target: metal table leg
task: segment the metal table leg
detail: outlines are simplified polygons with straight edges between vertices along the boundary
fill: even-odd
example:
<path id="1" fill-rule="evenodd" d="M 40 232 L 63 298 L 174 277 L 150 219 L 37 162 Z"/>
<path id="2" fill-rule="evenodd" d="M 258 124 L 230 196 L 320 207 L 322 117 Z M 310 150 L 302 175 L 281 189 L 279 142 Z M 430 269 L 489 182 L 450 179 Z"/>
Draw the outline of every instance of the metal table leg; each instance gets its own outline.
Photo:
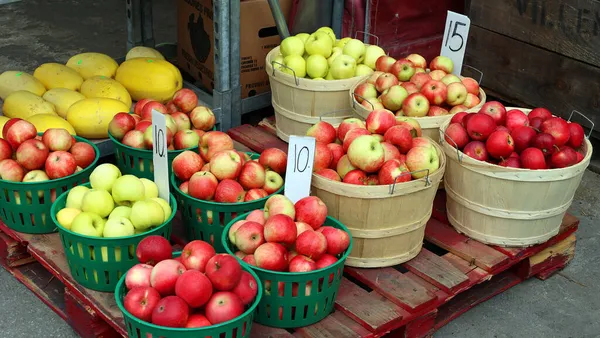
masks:
<path id="1" fill-rule="evenodd" d="M 155 43 L 153 33 L 152 4 L 152 0 L 126 0 L 127 33 L 128 37 L 127 44 L 127 50 L 140 45 L 154 47 Z"/>

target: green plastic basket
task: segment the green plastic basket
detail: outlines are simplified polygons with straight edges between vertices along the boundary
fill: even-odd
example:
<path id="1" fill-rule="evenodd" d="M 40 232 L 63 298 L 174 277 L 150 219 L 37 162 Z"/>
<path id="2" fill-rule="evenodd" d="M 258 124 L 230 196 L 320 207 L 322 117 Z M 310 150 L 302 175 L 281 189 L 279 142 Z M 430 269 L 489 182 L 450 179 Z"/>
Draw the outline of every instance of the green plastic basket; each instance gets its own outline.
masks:
<path id="1" fill-rule="evenodd" d="M 200 239 L 209 243 L 214 247 L 217 253 L 224 253 L 225 249 L 220 240 L 224 227 L 239 214 L 263 208 L 267 200 L 271 195 L 254 201 L 237 203 L 221 203 L 196 199 L 182 192 L 178 187 L 182 182 L 177 179 L 174 174 L 171 174 L 171 185 L 178 201 L 186 229 L 186 235 L 188 240 Z M 255 153 L 248 153 L 252 159 L 258 159 L 260 155 Z M 272 194 L 280 194 L 283 190 L 283 185 L 280 189 Z"/>
<path id="2" fill-rule="evenodd" d="M 143 233 L 132 236 L 109 238 L 93 237 L 78 234 L 66 229 L 59 224 L 56 218 L 56 214 L 65 207 L 68 192 L 64 192 L 52 206 L 51 217 L 58 230 L 70 270 L 73 277 L 78 283 L 87 288 L 98 291 L 113 292 L 118 281 L 130 268 L 138 263 L 135 253 L 137 246 L 142 239 L 151 235 L 158 235 L 170 240 L 172 228 L 172 221 L 177 209 L 177 204 L 174 196 L 170 194 L 170 204 L 172 211 L 170 218 L 163 224 Z M 83 186 L 91 187 L 89 182 Z"/>
<path id="3" fill-rule="evenodd" d="M 115 290 L 115 296 L 116 302 L 123 315 L 126 328 L 130 338 L 230 338 L 243 338 L 250 337 L 252 324 L 256 308 L 263 296 L 263 290 L 259 282 L 256 297 L 254 301 L 241 316 L 226 322 L 208 327 L 196 328 L 172 328 L 154 325 L 139 319 L 130 314 L 124 307 L 123 302 L 127 291 L 125 283 L 125 275 L 119 281 Z M 256 273 L 247 267 L 242 266 L 243 269 L 251 274 L 258 283 L 259 278 Z M 177 257 L 182 253 L 176 252 L 173 257 Z M 241 331 L 241 335 L 237 334 Z"/>
<path id="4" fill-rule="evenodd" d="M 266 326 L 281 328 L 297 328 L 311 325 L 323 319 L 331 313 L 333 309 L 342 278 L 345 261 L 352 249 L 352 237 L 348 229 L 336 219 L 327 216 L 324 226 L 331 226 L 347 232 L 350 236 L 350 244 L 346 251 L 338 256 L 338 261 L 334 264 L 325 268 L 308 272 L 279 272 L 262 269 L 248 264 L 238 258 L 244 268 L 249 268 L 256 272 L 265 290 L 264 295 L 258 306 L 255 321 Z M 224 230 L 222 236 L 222 241 L 227 253 L 232 254 L 236 251 L 235 246 L 230 242 L 228 234 L 229 230 L 234 223 L 247 217 L 248 213 L 236 218 L 230 222 Z M 293 296 L 292 290 L 293 286 L 297 286 L 297 295 Z"/>
<path id="5" fill-rule="evenodd" d="M 93 162 L 86 168 L 72 175 L 57 179 L 39 182 L 13 182 L 0 179 L 0 216 L 4 224 L 9 228 L 19 232 L 33 234 L 41 234 L 52 233 L 57 231 L 56 227 L 50 217 L 51 208 L 53 199 L 72 188 L 88 181 L 91 173 L 100 157 L 100 151 L 94 144 L 83 138 L 75 136 L 76 142 L 84 142 L 91 145 L 94 149 L 96 156 Z M 38 133 L 39 136 L 44 133 Z"/>
<path id="6" fill-rule="evenodd" d="M 154 179 L 153 156 L 152 150 L 134 148 L 123 144 L 112 136 L 109 131 L 108 135 L 115 147 L 115 156 L 116 164 L 123 174 L 130 174 L 140 178 Z M 172 173 L 172 160 L 178 155 L 187 150 L 198 152 L 198 146 L 179 150 L 168 150 L 168 163 L 169 173 Z"/>

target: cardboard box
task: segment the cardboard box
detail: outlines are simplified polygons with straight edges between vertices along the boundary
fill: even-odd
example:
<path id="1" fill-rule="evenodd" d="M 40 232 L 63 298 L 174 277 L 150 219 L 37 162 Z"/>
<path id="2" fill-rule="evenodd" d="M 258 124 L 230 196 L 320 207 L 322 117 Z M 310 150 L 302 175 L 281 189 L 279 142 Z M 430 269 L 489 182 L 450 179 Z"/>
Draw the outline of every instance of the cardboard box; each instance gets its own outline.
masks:
<path id="1" fill-rule="evenodd" d="M 240 55 L 241 73 L 240 77 L 242 97 L 243 98 L 270 91 L 268 76 L 265 71 L 265 57 L 270 50 L 280 44 L 280 39 L 267 0 L 245 0 L 240 2 Z M 178 63 L 180 68 L 200 82 L 211 92 L 214 87 L 214 48 L 215 44 L 213 24 L 213 9 L 211 0 L 178 0 Z M 279 0 L 282 10 L 287 17 L 290 11 L 293 0 Z"/>

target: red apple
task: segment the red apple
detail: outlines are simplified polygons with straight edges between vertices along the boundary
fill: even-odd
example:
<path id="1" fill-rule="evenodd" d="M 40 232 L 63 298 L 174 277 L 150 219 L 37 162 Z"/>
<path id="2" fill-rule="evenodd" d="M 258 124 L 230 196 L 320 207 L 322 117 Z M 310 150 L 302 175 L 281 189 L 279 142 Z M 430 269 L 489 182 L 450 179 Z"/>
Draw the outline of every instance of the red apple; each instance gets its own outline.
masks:
<path id="1" fill-rule="evenodd" d="M 137 264 L 131 268 L 127 272 L 125 282 L 127 289 L 130 290 L 136 287 L 150 287 L 151 284 L 150 281 L 151 272 L 153 268 L 153 266 L 146 264 Z"/>
<path id="2" fill-rule="evenodd" d="M 37 136 L 37 131 L 34 125 L 27 121 L 23 120 L 11 121 L 15 119 L 10 119 L 4 127 L 4 138 L 11 146 L 13 150 L 17 150 L 20 145 L 27 140 L 33 139 Z M 9 122 L 13 122 L 10 124 L 9 126 Z"/>
<path id="3" fill-rule="evenodd" d="M 188 194 L 189 196 L 189 191 L 188 189 L 189 185 L 189 181 L 188 181 L 181 183 L 178 188 L 185 194 Z"/>
<path id="4" fill-rule="evenodd" d="M 192 175 L 189 181 L 188 188 L 188 194 L 192 197 L 202 200 L 212 200 L 215 195 L 217 187 L 219 183 L 217 179 L 211 172 L 205 171 L 199 171 Z"/>
<path id="5" fill-rule="evenodd" d="M 235 293 L 226 291 L 215 292 L 206 305 L 205 310 L 207 319 L 214 325 L 231 320 L 243 314 L 244 310 L 244 306 L 242 301 Z"/>
<path id="6" fill-rule="evenodd" d="M 374 72 L 370 74 L 366 81 L 366 83 L 369 83 L 374 85 L 376 81 L 379 76 L 385 73 L 386 72 L 375 70 Z"/>
<path id="7" fill-rule="evenodd" d="M 136 257 L 140 263 L 150 265 L 154 265 L 159 262 L 168 259 L 172 259 L 172 249 L 170 244 L 168 240 L 161 236 L 155 235 L 146 237 L 141 240 L 137 246 L 136 251 Z"/>
<path id="8" fill-rule="evenodd" d="M 439 81 L 434 80 L 430 80 L 430 81 L 424 84 L 420 91 L 428 100 L 432 105 L 440 105 L 445 102 L 448 96 L 448 92 L 447 88 L 445 84 Z"/>
<path id="9" fill-rule="evenodd" d="M 86 168 L 94 162 L 96 155 L 94 148 L 89 144 L 85 142 L 76 142 L 71 146 L 70 151 L 74 158 L 77 165 L 82 168 Z"/>
<path id="10" fill-rule="evenodd" d="M 74 142 L 74 138 L 66 129 L 60 128 L 49 128 L 43 133 L 42 137 L 42 141 L 47 148 L 51 151 L 69 151 L 69 150 Z"/>
<path id="11" fill-rule="evenodd" d="M 201 272 L 205 272 L 205 268 L 209 260 L 216 255 L 215 249 L 208 243 L 204 241 L 200 240 L 193 240 L 184 246 L 181 255 L 181 261 L 184 267 L 188 269 L 192 269 L 197 270 Z"/>
<path id="12" fill-rule="evenodd" d="M 294 220 L 290 216 L 282 214 L 276 214 L 278 215 L 273 215 L 268 218 L 264 226 L 264 239 L 268 242 L 280 243 L 286 245 L 293 245 L 296 239 L 297 235 L 297 231 L 296 226 Z"/>
<path id="13" fill-rule="evenodd" d="M 141 116 L 143 109 L 144 106 L 148 103 L 154 101 L 150 99 L 142 99 L 138 101 L 137 101 L 135 105 L 134 106 L 134 114 L 140 116 Z"/>
<path id="14" fill-rule="evenodd" d="M 265 177 L 266 173 L 263 166 L 257 162 L 253 161 L 249 161 L 244 164 L 240 172 L 238 180 L 244 189 L 250 190 L 251 189 L 257 189 L 262 188 L 265 184 Z"/>
<path id="15" fill-rule="evenodd" d="M 368 82 L 364 82 L 364 83 L 359 84 L 354 91 L 354 95 L 353 96 L 355 100 L 359 103 L 361 103 L 365 101 L 365 100 L 369 100 L 376 99 L 378 95 L 378 93 L 374 84 Z"/>
<path id="16" fill-rule="evenodd" d="M 236 239 L 235 234 L 240 227 L 247 222 L 249 221 L 247 220 L 239 220 L 232 224 L 232 225 L 229 229 L 228 236 L 231 243 L 235 245 L 236 243 Z"/>
<path id="17" fill-rule="evenodd" d="M 257 248 L 265 242 L 264 233 L 264 228 L 262 224 L 255 222 L 249 221 L 245 221 L 235 232 L 235 241 L 234 243 L 239 250 L 246 254 L 253 254 Z"/>
<path id="18" fill-rule="evenodd" d="M 389 73 L 385 73 L 381 75 L 380 75 L 375 82 L 375 86 L 377 91 L 381 93 L 385 91 L 387 89 L 395 85 L 398 85 L 399 82 L 397 77 L 393 74 Z"/>
<path id="19" fill-rule="evenodd" d="M 329 168 L 334 169 L 336 168 L 340 158 L 345 154 L 343 146 L 339 144 L 335 143 L 331 143 L 327 144 L 327 146 L 332 154 L 332 160 L 331 164 Z"/>
<path id="20" fill-rule="evenodd" d="M 49 154 L 46 160 L 45 165 L 45 169 L 46 173 L 50 179 L 56 179 L 74 174 L 77 168 L 77 164 L 72 154 L 64 151 L 56 151 Z"/>
<path id="21" fill-rule="evenodd" d="M 533 169 L 533 170 L 540 169 L 546 169 L 547 167 L 545 159 L 544 154 L 540 149 L 531 147 L 526 149 L 521 153 L 520 158 L 522 168 Z"/>
<path id="22" fill-rule="evenodd" d="M 478 82 L 472 78 L 470 77 L 465 77 L 460 80 L 467 89 L 468 93 L 478 96 L 480 91 L 480 87 Z"/>
<path id="23" fill-rule="evenodd" d="M 174 119 L 177 126 L 177 130 L 180 131 L 187 130 L 191 130 L 192 125 L 188 115 L 182 112 L 177 111 L 171 114 L 171 117 Z M 201 132 L 196 134 L 200 137 L 205 133 L 201 130 L 197 130 Z"/>
<path id="24" fill-rule="evenodd" d="M 563 168 L 571 166 L 577 163 L 577 152 L 571 148 L 567 146 L 563 146 L 551 156 L 551 164 L 553 168 Z"/>
<path id="25" fill-rule="evenodd" d="M 130 114 L 126 112 L 122 112 L 115 115 L 108 125 L 108 130 L 112 136 L 118 140 L 122 140 L 122 139 L 126 133 L 134 129 L 136 124 L 135 118 Z"/>
<path id="26" fill-rule="evenodd" d="M 167 259 L 157 263 L 152 270 L 151 275 L 151 286 L 157 290 L 162 296 L 166 296 L 174 294 L 175 288 L 175 284 L 180 275 L 184 273 L 186 269 L 184 265 L 178 261 L 171 259 Z"/>
<path id="27" fill-rule="evenodd" d="M 327 254 L 335 256 L 340 254 L 344 252 L 349 246 L 350 242 L 350 238 L 349 234 L 342 230 L 332 227 L 327 226 L 323 228 L 320 232 L 325 236 L 327 243 Z"/>
<path id="28" fill-rule="evenodd" d="M 517 157 L 510 157 L 502 160 L 497 164 L 504 167 L 521 168 L 520 159 Z"/>
<path id="29" fill-rule="evenodd" d="M 268 198 L 265 204 L 264 210 L 264 214 L 265 220 L 274 215 L 281 214 L 288 215 L 290 218 L 295 219 L 295 209 L 293 204 L 290 199 L 285 196 L 286 195 L 277 194 Z"/>
<path id="30" fill-rule="evenodd" d="M 488 138 L 486 142 L 486 148 L 489 155 L 493 157 L 498 159 L 505 158 L 511 155 L 515 149 L 514 143 L 513 139 L 509 133 L 505 131 L 494 131 Z"/>
<path id="31" fill-rule="evenodd" d="M 323 169 L 316 172 L 314 173 L 316 174 L 324 177 L 334 181 L 341 182 L 341 179 L 339 175 L 335 170 L 331 169 L 327 168 L 329 169 Z"/>
<path id="32" fill-rule="evenodd" d="M 145 149 L 144 136 L 144 132 L 143 132 L 139 130 L 133 130 L 129 132 L 123 137 L 123 138 L 121 142 L 125 145 L 133 148 L 140 149 Z"/>
<path id="33" fill-rule="evenodd" d="M 303 255 L 314 260 L 318 260 L 327 250 L 327 242 L 326 238 L 322 233 L 314 231 L 314 232 L 307 231 L 303 233 L 297 238 L 296 243 L 296 250 L 298 254 Z"/>
<path id="34" fill-rule="evenodd" d="M 362 129 L 366 129 L 365 123 L 359 119 L 357 118 L 350 118 L 343 120 L 341 124 L 338 126 L 337 131 L 337 135 L 339 140 L 344 141 L 346 135 L 350 130 L 359 128 Z"/>
<path id="35" fill-rule="evenodd" d="M 237 179 L 242 168 L 241 159 L 240 155 L 234 150 L 223 150 L 213 154 L 210 160 L 210 170 L 213 175 L 220 181 L 227 179 Z"/>
<path id="36" fill-rule="evenodd" d="M 568 125 L 570 133 L 569 142 L 568 140 L 567 145 L 575 149 L 580 147 L 583 143 L 585 135 L 585 132 L 581 125 L 577 123 L 571 122 Z"/>
<path id="37" fill-rule="evenodd" d="M 343 153 L 347 153 L 348 150 L 351 144 L 354 140 L 360 136 L 367 135 L 371 135 L 371 134 L 367 129 L 359 128 L 349 130 L 344 136 L 342 148 Z M 338 161 L 339 163 L 339 158 Z"/>
<path id="38" fill-rule="evenodd" d="M 246 271 L 242 271 L 241 277 L 239 283 L 231 291 L 238 296 L 242 303 L 242 305 L 247 305 L 253 302 L 258 292 L 258 284 L 254 277 L 250 273 Z"/>
<path id="39" fill-rule="evenodd" d="M 49 153 L 49 149 L 45 146 L 43 142 L 35 139 L 31 139 L 23 142 L 18 148 L 16 152 L 16 160 L 21 166 L 27 170 L 32 170 L 39 169 L 43 168 L 48 157 Z"/>
<path id="40" fill-rule="evenodd" d="M 189 314 L 189 308 L 187 303 L 182 299 L 176 296 L 167 296 L 159 301 L 152 313 L 152 322 L 154 325 L 179 328 L 185 326 L 188 320 Z"/>
<path id="41" fill-rule="evenodd" d="M 506 109 L 503 104 L 497 101 L 489 101 L 484 104 L 479 111 L 480 113 L 484 113 L 492 117 L 497 125 L 503 125 L 507 118 L 507 113 Z"/>
<path id="42" fill-rule="evenodd" d="M 295 213 L 297 222 L 303 222 L 308 224 L 315 230 L 319 228 L 325 222 L 327 215 L 328 211 L 326 206 L 321 199 L 315 196 L 308 196 L 297 201 L 295 205 Z"/>
<path id="43" fill-rule="evenodd" d="M 136 124 L 136 125 L 134 129 L 135 130 L 141 131 L 143 133 L 149 128 L 147 127 L 151 127 L 152 123 L 150 120 L 143 120 Z"/>
<path id="44" fill-rule="evenodd" d="M 282 175 L 285 173 L 287 164 L 287 154 L 280 149 L 276 148 L 269 148 L 264 150 L 261 154 L 259 158 L 259 162 L 265 169 L 274 171 L 280 175 Z"/>
<path id="45" fill-rule="evenodd" d="M 198 98 L 196 94 L 191 90 L 186 88 L 182 88 L 175 93 L 172 100 L 173 104 L 179 108 L 182 112 L 188 113 L 192 111 L 196 107 L 198 103 Z"/>
<path id="46" fill-rule="evenodd" d="M 140 116 L 143 120 L 152 121 L 152 111 L 155 110 L 162 114 L 167 115 L 168 113 L 167 109 L 164 105 L 157 101 L 150 101 L 145 104 L 142 109 Z"/>
<path id="47" fill-rule="evenodd" d="M 193 108 L 189 115 L 191 121 L 194 128 L 199 130 L 208 131 L 212 129 L 216 123 L 216 118 L 212 110 L 207 107 L 203 106 L 200 106 Z"/>
<path id="48" fill-rule="evenodd" d="M 485 143 L 484 143 L 480 141 L 472 141 L 465 145 L 465 146 L 463 150 L 464 153 L 468 156 L 480 161 L 487 161 L 488 159 L 488 153 L 485 146 Z"/>
<path id="49" fill-rule="evenodd" d="M 410 60 L 406 59 L 399 59 L 391 66 L 390 73 L 397 77 L 398 80 L 404 82 L 409 81 L 411 77 L 415 74 L 416 70 L 415 69 L 415 65 Z"/>
<path id="50" fill-rule="evenodd" d="M 427 116 L 441 116 L 448 115 L 449 113 L 447 109 L 437 106 L 430 106 L 430 108 L 427 114 Z"/>
<path id="51" fill-rule="evenodd" d="M 416 73 L 410 80 L 410 82 L 415 84 L 420 91 L 422 88 L 427 82 L 432 80 L 431 76 L 429 74 L 425 73 Z"/>
<path id="52" fill-rule="evenodd" d="M 556 144 L 555 138 L 551 135 L 547 133 L 540 133 L 535 136 L 531 142 L 531 146 L 541 150 L 545 156 L 553 154 L 555 150 Z"/>
<path id="53" fill-rule="evenodd" d="M 531 146 L 533 140 L 537 134 L 535 130 L 528 126 L 521 126 L 513 129 L 511 135 L 513 138 L 515 147 L 515 151 L 519 153 L 523 150 Z"/>
<path id="54" fill-rule="evenodd" d="M 288 266 L 287 251 L 284 246 L 278 243 L 265 243 L 258 247 L 253 255 L 255 260 L 256 266 L 263 269 L 275 271 L 285 271 Z M 250 256 L 244 257 L 246 258 Z"/>
<path id="55" fill-rule="evenodd" d="M 188 316 L 188 321 L 185 326 L 185 328 L 197 328 L 211 326 L 212 324 L 203 314 L 197 313 L 196 314 L 192 314 Z"/>
<path id="56" fill-rule="evenodd" d="M 245 197 L 245 193 L 244 189 L 237 181 L 230 179 L 225 179 L 218 183 L 216 188 L 214 198 L 215 202 L 224 203 L 234 203 L 243 202 Z"/>
<path id="57" fill-rule="evenodd" d="M 213 287 L 208 277 L 202 272 L 195 270 L 187 270 L 177 280 L 175 287 L 175 294 L 182 299 L 192 308 L 199 308 L 208 302 L 213 292 Z"/>
<path id="58" fill-rule="evenodd" d="M 489 115 L 485 113 L 476 113 L 467 120 L 466 127 L 467 131 L 471 139 L 478 141 L 485 141 L 489 136 L 496 129 L 496 124 L 493 118 Z"/>
<path id="59" fill-rule="evenodd" d="M 260 189 L 251 189 L 246 192 L 244 198 L 244 202 L 252 201 L 264 198 L 268 196 L 269 194 L 263 189 L 258 188 Z"/>
<path id="60" fill-rule="evenodd" d="M 203 134 L 199 146 L 199 150 L 200 154 L 205 161 L 210 161 L 215 153 L 224 150 L 234 150 L 233 141 L 226 133 L 219 131 L 210 131 Z"/>
<path id="61" fill-rule="evenodd" d="M 392 66 L 396 61 L 394 58 L 387 55 L 382 55 L 376 60 L 375 65 L 375 70 L 380 72 L 387 73 L 389 72 Z"/>
<path id="62" fill-rule="evenodd" d="M 301 255 L 297 255 L 292 259 L 290 260 L 289 267 L 289 271 L 292 272 L 307 272 L 312 271 L 317 269 L 316 263 L 311 259 L 305 256 Z"/>
<path id="63" fill-rule="evenodd" d="M 241 266 L 234 256 L 227 254 L 218 254 L 209 259 L 206 265 L 206 275 L 210 280 L 215 289 L 221 291 L 227 291 L 234 288 L 240 280 L 242 271 Z"/>
<path id="64" fill-rule="evenodd" d="M 544 121 L 542 118 L 538 117 L 532 118 L 528 116 L 529 120 L 529 125 L 537 131 L 539 132 Z"/>
<path id="65" fill-rule="evenodd" d="M 15 160 L 9 159 L 4 160 L 0 161 L 0 179 L 8 181 L 21 182 L 25 175 L 25 170 Z"/>
<path id="66" fill-rule="evenodd" d="M 405 163 L 400 160 L 396 159 L 392 159 L 387 161 L 386 161 L 378 173 L 378 180 L 380 184 L 393 184 L 394 182 L 398 183 L 410 181 L 411 179 L 410 170 L 407 168 Z"/>
<path id="67" fill-rule="evenodd" d="M 548 119 L 543 122 L 541 128 L 541 132 L 551 134 L 555 138 L 556 144 L 559 147 L 566 144 L 569 140 L 570 136 L 570 129 L 568 123 L 564 119 L 557 117 L 553 117 Z"/>
<path id="68" fill-rule="evenodd" d="M 329 168 L 333 160 L 333 155 L 325 143 L 317 142 L 315 146 L 314 161 L 313 167 L 313 171 L 317 171 L 323 169 Z"/>
<path id="69" fill-rule="evenodd" d="M 13 152 L 12 148 L 9 143 L 5 140 L 1 138 L 0 139 L 0 161 L 7 159 L 11 159 L 12 157 Z"/>
<path id="70" fill-rule="evenodd" d="M 123 301 L 124 308 L 135 317 L 146 322 L 150 322 L 152 318 L 152 314 L 154 309 L 158 304 L 161 299 L 160 295 L 153 287 L 138 287 L 129 291 L 126 295 Z"/>
<path id="71" fill-rule="evenodd" d="M 504 131 L 510 133 L 510 130 L 504 126 L 500 125 L 498 125 L 497 127 L 496 125 L 495 131 Z"/>
<path id="72" fill-rule="evenodd" d="M 463 149 L 470 140 L 467 131 L 460 122 L 454 122 L 449 125 L 445 131 L 444 140 L 450 145 L 454 147 L 459 149 Z"/>
<path id="73" fill-rule="evenodd" d="M 308 224 L 304 222 L 295 221 L 297 232 L 297 236 L 298 236 L 305 231 L 313 231 L 313 228 Z M 292 260 L 290 259 L 294 257 L 289 257 L 289 253 L 288 255 L 288 260 Z"/>
<path id="74" fill-rule="evenodd" d="M 7 136 L 7 132 L 10 127 L 17 122 L 23 120 L 20 118 L 11 118 L 5 123 L 2 129 L 2 138 L 5 139 L 6 139 Z"/>
<path id="75" fill-rule="evenodd" d="M 184 151 L 175 157 L 172 162 L 172 169 L 174 174 L 178 179 L 182 181 L 186 181 L 190 179 L 196 172 L 199 172 L 205 163 L 199 154 L 188 150 L 189 151 Z"/>
<path id="76" fill-rule="evenodd" d="M 522 126 L 527 126 L 529 125 L 529 121 L 527 115 L 522 112 L 523 111 L 516 109 L 515 109 L 508 111 L 506 114 L 506 127 L 511 131 L 517 127 Z"/>
<path id="77" fill-rule="evenodd" d="M 386 109 L 381 109 L 373 111 L 369 114 L 366 120 L 366 127 L 369 132 L 382 135 L 390 128 L 396 125 L 396 121 L 395 116 L 392 112 Z"/>
<path id="78" fill-rule="evenodd" d="M 200 138 L 197 133 L 193 131 L 188 129 L 189 130 L 179 130 L 174 134 L 173 139 L 173 145 L 176 150 L 191 148 L 198 146 L 199 142 L 200 142 Z"/>
<path id="79" fill-rule="evenodd" d="M 359 169 L 355 169 L 350 171 L 344 176 L 342 182 L 350 184 L 361 185 L 366 185 L 367 175 L 365 172 Z"/>
<path id="80" fill-rule="evenodd" d="M 396 147 L 390 143 L 386 142 L 382 142 L 381 144 L 384 149 L 385 154 L 384 159 L 384 163 L 392 159 L 400 159 L 402 158 L 402 154 L 400 152 L 397 147 Z"/>
<path id="81" fill-rule="evenodd" d="M 539 107 L 531 110 L 531 112 L 527 115 L 530 120 L 534 118 L 538 118 L 542 119 L 542 122 L 550 118 L 552 118 L 552 113 L 546 108 Z"/>
<path id="82" fill-rule="evenodd" d="M 329 123 L 324 121 L 319 121 L 314 125 L 310 127 L 307 131 L 306 136 L 310 136 L 315 138 L 316 142 L 320 142 L 326 144 L 334 142 L 337 135 L 335 128 Z"/>
<path id="83" fill-rule="evenodd" d="M 413 144 L 413 137 L 409 129 L 397 125 L 390 128 L 385 132 L 384 137 L 385 141 L 399 148 L 400 153 L 406 153 L 412 148 Z"/>
<path id="84" fill-rule="evenodd" d="M 404 82 L 400 84 L 403 88 L 405 88 L 408 94 L 410 95 L 419 92 L 419 88 L 414 83 L 410 82 Z"/>

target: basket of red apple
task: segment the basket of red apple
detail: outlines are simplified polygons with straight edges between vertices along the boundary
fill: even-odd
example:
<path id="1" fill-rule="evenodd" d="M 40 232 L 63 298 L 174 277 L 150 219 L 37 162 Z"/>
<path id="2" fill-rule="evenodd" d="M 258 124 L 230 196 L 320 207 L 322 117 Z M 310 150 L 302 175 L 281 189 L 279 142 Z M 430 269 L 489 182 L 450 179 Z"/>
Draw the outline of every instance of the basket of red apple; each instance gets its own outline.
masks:
<path id="1" fill-rule="evenodd" d="M 527 246 L 544 242 L 557 234 L 563 218 L 572 201 L 592 154 L 592 146 L 580 124 L 553 115 L 548 109 L 542 108 L 529 109 L 505 107 L 500 102 L 488 102 L 481 110 L 456 115 L 441 127 L 440 136 L 444 140 L 441 146 L 449 159 L 444 180 L 447 197 L 447 212 L 450 223 L 459 231 L 481 242 L 504 246 Z"/>
<path id="2" fill-rule="evenodd" d="M 118 281 L 125 272 L 137 263 L 134 256 L 137 245 L 143 238 L 153 235 L 158 235 L 169 239 L 172 227 L 171 222 L 178 207 L 174 197 L 170 195 L 169 201 L 159 197 L 158 188 L 154 182 L 144 178 L 139 178 L 129 174 L 123 175 L 115 165 L 106 163 L 96 167 L 90 175 L 90 182 L 73 188 L 59 196 L 52 206 L 50 214 L 53 221 L 58 230 L 70 270 L 74 279 L 83 286 L 96 291 L 113 292 Z"/>
<path id="3" fill-rule="evenodd" d="M 350 89 L 350 100 L 353 108 L 359 116 L 366 118 L 371 111 L 382 109 L 387 109 L 394 112 L 398 116 L 405 116 L 417 119 L 423 129 L 423 134 L 437 142 L 439 137 L 439 128 L 442 123 L 449 119 L 450 115 L 473 108 L 480 108 L 486 101 L 486 94 L 480 87 L 478 82 L 470 77 L 460 77 L 453 74 L 454 65 L 451 59 L 443 56 L 437 56 L 430 62 L 428 70 L 425 58 L 418 54 L 411 54 L 405 58 L 397 60 L 387 55 L 380 56 L 376 62 L 376 71 L 368 77 L 366 81 L 357 83 Z"/>
<path id="4" fill-rule="evenodd" d="M 116 114 L 109 124 L 108 134 L 115 146 L 115 155 L 116 163 L 123 173 L 153 179 L 153 155 L 152 151 L 153 145 L 152 111 L 155 110 L 166 115 L 167 139 L 169 167 L 174 157 L 186 150 L 197 150 L 202 137 L 206 131 L 213 130 L 216 122 L 215 116 L 209 108 L 202 106 L 197 106 L 198 100 L 196 95 L 193 91 L 184 88 L 176 92 L 173 99 L 166 106 L 157 101 L 145 99 L 136 102 L 133 113 L 122 113 Z"/>
<path id="5" fill-rule="evenodd" d="M 140 263 L 131 268 L 119 281 L 116 287 L 115 294 L 116 303 L 122 312 L 129 337 L 136 338 L 158 337 L 167 338 L 226 337 L 237 338 L 250 337 L 255 310 L 261 299 L 263 292 L 256 273 L 246 266 L 242 266 L 233 255 L 225 254 L 216 254 L 214 248 L 204 241 L 195 240 L 187 244 L 181 252 L 172 253 L 170 243 L 162 237 L 152 236 L 143 240 L 137 248 L 136 255 Z"/>
<path id="6" fill-rule="evenodd" d="M 347 265 L 359 267 L 381 267 L 399 264 L 415 257 L 421 249 L 426 224 L 430 217 L 436 192 L 444 174 L 446 157 L 440 146 L 429 138 L 420 136 L 420 125 L 414 119 L 396 116 L 390 111 L 383 109 L 371 112 L 365 122 L 355 118 L 345 120 L 336 128 L 322 121 L 309 130 L 308 135 L 316 138 L 314 172 L 312 180 L 312 194 L 324 200 L 329 209 L 329 215 L 339 220 L 348 227 L 354 238 L 354 248 L 346 261 Z"/>
<path id="7" fill-rule="evenodd" d="M 222 236 L 222 242 L 228 254 L 235 254 L 245 267 L 250 267 L 257 275 L 265 290 L 264 295 L 257 308 L 255 322 L 265 325 L 282 328 L 292 328 L 303 327 L 318 322 L 332 312 L 341 281 L 344 263 L 352 247 L 352 238 L 346 227 L 337 220 L 327 215 L 327 207 L 319 198 L 312 196 L 301 199 L 295 204 L 285 196 L 277 194 L 270 197 L 263 208 L 239 216 L 228 225 Z"/>
<path id="8" fill-rule="evenodd" d="M 50 209 L 57 196 L 71 188 L 86 182 L 99 157 L 99 150 L 94 144 L 85 139 L 70 134 L 67 130 L 55 128 L 48 129 L 43 133 L 38 133 L 34 125 L 24 120 L 17 118 L 12 118 L 4 125 L 0 142 L 0 215 L 4 224 L 8 227 L 19 232 L 40 234 L 56 232 L 56 227 L 50 217 Z"/>
<path id="9" fill-rule="evenodd" d="M 263 207 L 269 195 L 282 191 L 287 161 L 287 154 L 278 148 L 267 148 L 261 155 L 250 153 L 239 152 L 233 149 L 233 143 L 227 134 L 217 131 L 206 132 L 203 138 L 207 138 L 207 147 L 201 146 L 199 155 L 191 151 L 185 151 L 173 160 L 173 172 L 171 176 L 171 184 L 177 196 L 186 228 L 188 239 L 200 239 L 211 243 L 218 252 L 224 252 L 220 239 L 224 227 L 239 214 Z"/>

